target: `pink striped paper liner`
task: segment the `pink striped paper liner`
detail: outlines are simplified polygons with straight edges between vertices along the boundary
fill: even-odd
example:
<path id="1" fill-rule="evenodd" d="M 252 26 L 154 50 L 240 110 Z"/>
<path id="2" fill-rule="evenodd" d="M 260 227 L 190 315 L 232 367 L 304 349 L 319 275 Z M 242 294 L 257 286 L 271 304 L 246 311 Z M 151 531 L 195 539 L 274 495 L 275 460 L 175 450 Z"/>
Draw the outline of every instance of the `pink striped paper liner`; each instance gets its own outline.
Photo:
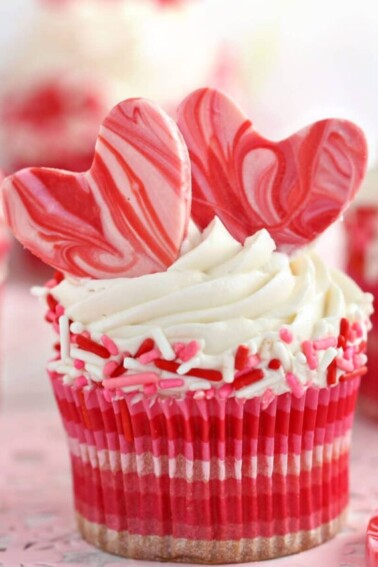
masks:
<path id="1" fill-rule="evenodd" d="M 248 400 L 228 399 L 194 400 L 191 396 L 183 399 L 158 397 L 132 402 L 133 393 L 109 402 L 104 398 L 102 389 L 81 390 L 63 383 L 60 375 L 52 374 L 52 383 L 69 441 L 73 476 L 75 503 L 80 530 L 84 538 L 105 550 L 124 556 L 149 560 L 168 560 L 204 563 L 222 563 L 260 560 L 294 553 L 321 543 L 334 535 L 340 527 L 348 501 L 348 467 L 349 435 L 352 424 L 359 379 L 353 379 L 325 389 L 309 388 L 299 400 L 289 393 L 277 396 L 267 409 L 262 409 L 260 397 Z"/>

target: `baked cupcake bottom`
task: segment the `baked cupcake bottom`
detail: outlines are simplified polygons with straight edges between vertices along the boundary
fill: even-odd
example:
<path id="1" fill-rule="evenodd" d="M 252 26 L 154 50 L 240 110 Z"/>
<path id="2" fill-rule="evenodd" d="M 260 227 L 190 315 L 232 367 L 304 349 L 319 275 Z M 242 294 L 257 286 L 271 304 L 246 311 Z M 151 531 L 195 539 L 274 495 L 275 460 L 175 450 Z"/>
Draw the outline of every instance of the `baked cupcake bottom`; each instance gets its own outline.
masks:
<path id="1" fill-rule="evenodd" d="M 224 399 L 195 400 L 191 396 L 181 399 L 157 397 L 153 399 L 130 394 L 108 401 L 100 388 L 84 390 L 63 383 L 61 376 L 52 374 L 52 383 L 69 441 L 72 466 L 75 503 L 79 527 L 84 538 L 106 551 L 137 559 L 203 563 L 233 563 L 266 559 L 295 553 L 319 544 L 333 536 L 341 526 L 348 501 L 348 476 L 349 442 L 359 378 L 350 379 L 331 388 L 309 388 L 299 399 L 288 393 L 276 397 L 266 409 L 260 397 L 248 400 Z"/>
<path id="2" fill-rule="evenodd" d="M 105 526 L 90 522 L 77 513 L 77 521 L 80 532 L 83 538 L 93 545 L 110 553 L 130 558 L 147 560 L 201 563 L 206 564 L 231 563 L 240 563 L 267 559 L 294 554 L 319 545 L 336 535 L 344 523 L 345 512 L 330 522 L 312 530 L 268 538 L 263 538 L 217 541 L 211 541 L 180 538 L 152 536 L 143 536 L 110 530 Z"/>

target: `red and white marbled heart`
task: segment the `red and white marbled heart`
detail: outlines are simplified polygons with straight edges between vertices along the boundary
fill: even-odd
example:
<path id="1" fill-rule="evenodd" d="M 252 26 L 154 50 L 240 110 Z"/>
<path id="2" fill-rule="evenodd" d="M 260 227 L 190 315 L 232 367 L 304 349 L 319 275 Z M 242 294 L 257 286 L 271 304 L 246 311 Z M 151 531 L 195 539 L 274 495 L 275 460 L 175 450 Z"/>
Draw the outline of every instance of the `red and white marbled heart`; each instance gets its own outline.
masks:
<path id="1" fill-rule="evenodd" d="M 214 216 L 218 216 L 235 238 L 242 242 L 250 235 L 263 228 L 268 229 L 280 250 L 289 251 L 308 244 L 336 220 L 353 198 L 359 187 L 365 172 L 367 160 L 367 150 L 366 141 L 361 130 L 351 122 L 337 119 L 322 120 L 303 129 L 283 141 L 275 142 L 267 140 L 254 131 L 252 124 L 242 111 L 227 97 L 218 91 L 210 89 L 200 89 L 188 96 L 181 104 L 178 111 L 178 125 L 188 146 L 192 167 L 192 217 L 200 228 L 205 228 Z"/>
<path id="2" fill-rule="evenodd" d="M 78 277 L 109 278 L 124 276 L 133 277 L 165 270 L 177 257 L 188 223 L 191 203 L 190 164 L 186 146 L 176 125 L 166 114 L 151 102 L 141 99 L 129 99 L 117 105 L 106 118 L 99 131 L 93 163 L 88 172 L 76 174 L 64 171 L 44 168 L 30 168 L 22 170 L 4 180 L 2 192 L 5 217 L 17 239 L 28 249 L 46 263 L 64 272 Z"/>

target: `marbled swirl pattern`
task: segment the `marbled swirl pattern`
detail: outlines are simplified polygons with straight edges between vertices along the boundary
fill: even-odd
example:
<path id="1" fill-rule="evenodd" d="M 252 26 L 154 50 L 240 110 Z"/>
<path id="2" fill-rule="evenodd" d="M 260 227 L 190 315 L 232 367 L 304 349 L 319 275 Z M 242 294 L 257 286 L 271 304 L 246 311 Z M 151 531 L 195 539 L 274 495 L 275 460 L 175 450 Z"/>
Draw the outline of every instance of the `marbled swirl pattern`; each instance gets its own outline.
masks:
<path id="1" fill-rule="evenodd" d="M 174 122 L 155 105 L 143 99 L 131 99 L 121 103 L 110 112 L 99 132 L 93 164 L 89 172 L 76 174 L 45 168 L 25 169 L 6 179 L 3 186 L 3 196 L 5 215 L 17 239 L 34 254 L 50 265 L 74 276 L 98 278 L 108 278 L 124 276 L 133 277 L 164 270 L 176 260 L 186 230 L 190 209 L 190 167 L 186 147 Z"/>
<path id="2" fill-rule="evenodd" d="M 178 113 L 178 124 L 188 146 L 192 164 L 193 190 L 192 217 L 204 229 L 216 214 L 234 237 L 241 242 L 261 228 L 266 228 L 281 250 L 285 251 L 305 245 L 325 230 L 342 212 L 353 198 L 359 187 L 365 171 L 367 152 L 366 142 L 360 129 L 348 121 L 333 119 L 318 121 L 280 142 L 273 142 L 265 139 L 253 130 L 252 123 L 232 101 L 220 92 L 210 89 L 200 89 L 187 97 L 180 106 Z"/>

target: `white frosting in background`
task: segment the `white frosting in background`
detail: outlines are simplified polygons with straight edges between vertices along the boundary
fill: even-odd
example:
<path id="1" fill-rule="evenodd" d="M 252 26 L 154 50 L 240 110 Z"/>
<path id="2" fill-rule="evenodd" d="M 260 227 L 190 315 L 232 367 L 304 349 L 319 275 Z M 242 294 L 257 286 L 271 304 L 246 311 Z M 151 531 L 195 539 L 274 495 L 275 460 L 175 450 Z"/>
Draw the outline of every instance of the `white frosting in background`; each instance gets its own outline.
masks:
<path id="1" fill-rule="evenodd" d="M 247 239 L 243 246 L 232 237 L 218 219 L 214 220 L 201 236 L 192 226 L 183 248 L 184 252 L 167 272 L 128 279 L 64 281 L 50 291 L 65 310 L 65 314 L 73 321 L 82 323 L 93 339 L 99 342 L 102 334 L 112 338 L 122 351 L 134 354 L 144 339 L 155 329 L 162 331 L 169 343 L 199 341 L 202 350 L 194 357 L 191 367 L 218 369 L 223 373 L 224 384 L 233 381 L 231 362 L 239 345 L 248 345 L 251 355 L 258 353 L 265 372 L 264 379 L 238 392 L 238 396 L 250 397 L 262 393 L 269 387 L 277 394 L 289 390 L 285 376 L 288 371 L 294 373 L 304 385 L 311 383 L 321 386 L 328 384 L 325 369 L 332 360 L 341 353 L 336 348 L 318 353 L 319 368 L 311 371 L 306 365 L 301 346 L 304 341 L 338 336 L 342 317 L 360 323 L 364 330 L 362 340 L 366 339 L 367 321 L 372 311 L 372 297 L 362 292 L 347 276 L 336 270 L 329 269 L 311 249 L 291 258 L 275 251 L 275 244 L 266 230 L 262 230 Z M 280 339 L 281 328 L 289 329 L 294 338 L 290 345 Z M 275 372 L 265 367 L 272 358 L 278 358 L 283 366 Z M 151 371 L 151 366 L 139 367 L 139 372 Z M 104 362 L 97 357 L 100 370 Z M 61 371 L 57 362 L 53 368 Z M 192 378 L 187 378 L 188 388 Z"/>

